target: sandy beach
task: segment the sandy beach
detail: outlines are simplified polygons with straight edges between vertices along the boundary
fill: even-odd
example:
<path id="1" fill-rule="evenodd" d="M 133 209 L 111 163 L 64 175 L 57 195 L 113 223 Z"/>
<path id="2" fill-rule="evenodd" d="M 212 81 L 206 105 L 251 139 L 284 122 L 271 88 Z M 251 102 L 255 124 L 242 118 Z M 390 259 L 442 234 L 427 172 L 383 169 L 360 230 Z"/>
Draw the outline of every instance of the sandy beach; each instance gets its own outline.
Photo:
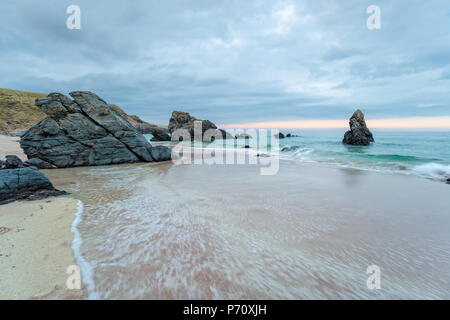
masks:
<path id="1" fill-rule="evenodd" d="M 26 161 L 28 159 L 27 158 L 23 151 L 20 147 L 19 143 L 20 139 L 20 137 L 13 137 L 2 135 L 0 135 L 0 159 L 3 161 L 6 155 L 17 155 L 22 161 Z"/>
<path id="2" fill-rule="evenodd" d="M 75 264 L 71 247 L 73 236 L 71 229 L 71 225 L 74 219 L 77 208 L 77 201 L 69 198 L 50 198 L 43 200 L 28 202 L 16 202 L 0 206 L 0 299 L 81 299 L 84 295 L 83 290 L 67 290 L 66 281 L 69 275 L 66 271 L 68 266 Z"/>

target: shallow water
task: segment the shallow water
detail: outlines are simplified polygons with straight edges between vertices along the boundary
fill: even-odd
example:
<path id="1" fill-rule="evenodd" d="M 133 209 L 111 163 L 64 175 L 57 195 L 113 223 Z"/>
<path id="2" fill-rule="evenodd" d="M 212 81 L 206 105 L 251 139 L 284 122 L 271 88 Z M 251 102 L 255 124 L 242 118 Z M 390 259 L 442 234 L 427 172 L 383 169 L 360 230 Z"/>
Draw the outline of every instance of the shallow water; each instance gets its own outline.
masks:
<path id="1" fill-rule="evenodd" d="M 78 228 L 82 241 L 80 254 L 94 272 L 89 292 L 90 298 L 117 299 L 345 299 L 353 298 L 378 299 L 394 298 L 437 299 L 449 298 L 450 272 L 450 188 L 446 185 L 409 176 L 380 174 L 365 171 L 307 164 L 283 163 L 277 176 L 260 176 L 258 166 L 143 164 L 46 171 L 57 186 L 71 192 L 72 196 L 83 201 L 84 209 Z M 369 290 L 366 285 L 367 278 L 366 269 L 370 264 L 381 267 L 381 290 Z"/>

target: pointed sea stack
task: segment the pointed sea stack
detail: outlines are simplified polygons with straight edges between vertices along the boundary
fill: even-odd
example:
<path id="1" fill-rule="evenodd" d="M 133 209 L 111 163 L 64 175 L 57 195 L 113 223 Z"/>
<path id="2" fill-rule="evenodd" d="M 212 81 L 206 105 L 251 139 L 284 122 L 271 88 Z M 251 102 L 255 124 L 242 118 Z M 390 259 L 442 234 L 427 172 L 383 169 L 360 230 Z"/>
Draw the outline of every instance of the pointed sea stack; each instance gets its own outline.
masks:
<path id="1" fill-rule="evenodd" d="M 349 121 L 350 130 L 345 133 L 343 141 L 344 144 L 362 146 L 368 146 L 371 142 L 375 142 L 372 134 L 366 125 L 362 111 L 358 109 L 352 116 Z"/>

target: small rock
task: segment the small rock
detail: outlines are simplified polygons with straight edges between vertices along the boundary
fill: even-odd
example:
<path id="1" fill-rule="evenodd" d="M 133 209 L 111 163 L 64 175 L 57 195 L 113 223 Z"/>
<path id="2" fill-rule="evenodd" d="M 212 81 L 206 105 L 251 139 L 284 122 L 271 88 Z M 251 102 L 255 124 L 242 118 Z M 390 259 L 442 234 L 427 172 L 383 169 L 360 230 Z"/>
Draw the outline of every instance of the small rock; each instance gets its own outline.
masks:
<path id="1" fill-rule="evenodd" d="M 237 135 L 236 134 L 235 139 L 250 139 L 254 138 L 249 134 L 245 133 L 241 133 Z"/>
<path id="2" fill-rule="evenodd" d="M 280 132 L 281 133 L 279 133 L 276 135 L 274 135 L 275 138 L 280 139 L 284 139 L 285 137 L 285 135 L 284 134 Z"/>
<path id="3" fill-rule="evenodd" d="M 24 168 L 24 165 L 21 159 L 15 155 L 8 155 L 6 156 L 6 160 L 4 163 L 6 169 L 13 169 L 20 168 Z"/>
<path id="4" fill-rule="evenodd" d="M 448 178 L 446 182 L 448 184 L 450 184 L 450 178 Z"/>

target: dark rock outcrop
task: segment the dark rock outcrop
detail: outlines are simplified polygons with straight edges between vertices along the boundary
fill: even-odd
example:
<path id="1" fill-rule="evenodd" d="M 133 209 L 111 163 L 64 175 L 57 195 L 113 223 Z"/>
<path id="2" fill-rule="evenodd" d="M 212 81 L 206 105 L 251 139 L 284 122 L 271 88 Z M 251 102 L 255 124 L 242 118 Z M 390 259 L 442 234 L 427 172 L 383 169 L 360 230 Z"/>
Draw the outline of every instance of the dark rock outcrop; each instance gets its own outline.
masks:
<path id="1" fill-rule="evenodd" d="M 200 121 L 202 130 L 202 141 L 212 141 L 216 139 L 231 139 L 235 138 L 232 135 L 221 129 L 217 129 L 217 126 L 209 120 L 200 120 L 192 116 L 186 112 L 177 111 L 173 111 L 172 115 L 170 119 L 168 128 L 170 133 L 173 134 L 173 132 L 179 129 L 184 129 L 188 131 L 191 137 L 191 141 L 198 138 L 194 136 L 194 127 L 195 121 Z M 213 134 L 205 136 L 206 131 Z M 207 131 L 211 129 L 213 131 Z"/>
<path id="2" fill-rule="evenodd" d="M 275 137 L 276 138 L 280 139 L 284 139 L 285 137 L 285 135 L 284 134 L 280 132 L 281 133 L 276 134 Z"/>
<path id="3" fill-rule="evenodd" d="M 15 155 L 7 155 L 5 158 L 4 165 L 6 169 L 24 168 L 25 167 L 21 159 Z"/>
<path id="4" fill-rule="evenodd" d="M 0 168 L 1 170 L 4 166 L 4 161 L 2 160 L 0 160 Z"/>
<path id="5" fill-rule="evenodd" d="M 132 125 L 115 110 L 109 106 L 106 102 L 95 94 L 90 92 L 76 91 L 69 94 L 75 99 L 73 100 L 59 93 L 50 93 L 47 98 L 36 100 L 36 105 L 49 116 L 32 127 L 22 136 L 20 144 L 28 158 L 42 160 L 58 168 L 85 166 L 107 165 L 111 164 L 130 163 L 142 161 L 149 162 L 154 161 L 151 155 L 151 144 Z"/>
<path id="6" fill-rule="evenodd" d="M 0 204 L 3 204 L 17 200 L 35 200 L 45 198 L 51 196 L 58 196 L 68 194 L 64 191 L 60 191 L 55 188 L 47 177 L 37 169 L 33 167 L 28 168 L 6 169 L 0 170 Z"/>
<path id="7" fill-rule="evenodd" d="M 450 184 L 450 178 L 448 178 L 446 182 L 448 184 Z"/>
<path id="8" fill-rule="evenodd" d="M 375 142 L 373 136 L 369 129 L 367 128 L 363 113 L 358 109 L 352 116 L 349 121 L 350 130 L 345 133 L 343 141 L 344 144 L 362 146 L 368 146 L 371 142 Z"/>

